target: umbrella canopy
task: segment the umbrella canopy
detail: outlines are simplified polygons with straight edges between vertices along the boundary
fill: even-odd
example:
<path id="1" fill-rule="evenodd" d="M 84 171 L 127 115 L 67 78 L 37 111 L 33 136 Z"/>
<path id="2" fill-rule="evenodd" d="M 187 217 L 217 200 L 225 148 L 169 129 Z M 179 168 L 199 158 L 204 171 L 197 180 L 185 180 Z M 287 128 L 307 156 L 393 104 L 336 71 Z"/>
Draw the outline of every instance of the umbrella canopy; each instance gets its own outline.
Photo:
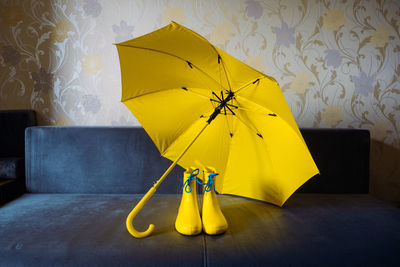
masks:
<path id="1" fill-rule="evenodd" d="M 223 194 L 232 194 L 269 202 L 280 206 L 306 181 L 319 172 L 311 156 L 278 84 L 273 78 L 255 70 L 211 44 L 202 36 L 174 22 L 165 27 L 143 36 L 117 44 L 121 68 L 122 84 L 122 101 L 136 117 L 154 142 L 162 156 L 174 161 L 179 158 L 178 164 L 185 168 L 192 167 L 213 166 L 221 174 L 215 181 L 216 191 Z M 190 149 L 184 150 L 191 145 Z"/>

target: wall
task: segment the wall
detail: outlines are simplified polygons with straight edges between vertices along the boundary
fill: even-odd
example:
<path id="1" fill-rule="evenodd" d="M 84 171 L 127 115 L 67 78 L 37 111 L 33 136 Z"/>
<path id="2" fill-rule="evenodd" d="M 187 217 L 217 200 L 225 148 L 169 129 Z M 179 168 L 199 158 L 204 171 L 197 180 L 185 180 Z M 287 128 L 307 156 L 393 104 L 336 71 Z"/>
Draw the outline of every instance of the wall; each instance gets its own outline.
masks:
<path id="1" fill-rule="evenodd" d="M 173 20 L 199 33 L 230 54 L 267 74 L 276 78 L 300 127 L 364 128 L 370 130 L 372 135 L 371 164 L 371 192 L 381 198 L 400 203 L 400 27 L 400 4 L 395 1 L 326 1 L 322 0 L 282 1 L 174 1 L 150 0 L 133 1 L 123 0 L 111 1 L 91 0 L 37 1 L 0 1 L 0 109 L 12 109 L 31 108 L 38 112 L 40 125 L 132 125 L 139 124 L 120 101 L 120 77 L 118 56 L 114 43 L 142 35 L 165 25 Z"/>

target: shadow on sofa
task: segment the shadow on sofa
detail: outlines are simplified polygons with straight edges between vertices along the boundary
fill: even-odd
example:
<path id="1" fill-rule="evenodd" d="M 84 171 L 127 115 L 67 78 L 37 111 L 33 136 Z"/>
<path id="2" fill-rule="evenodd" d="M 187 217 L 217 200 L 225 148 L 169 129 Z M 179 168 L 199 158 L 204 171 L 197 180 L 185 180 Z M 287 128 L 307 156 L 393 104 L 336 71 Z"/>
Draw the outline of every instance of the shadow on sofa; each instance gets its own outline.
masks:
<path id="1" fill-rule="evenodd" d="M 375 196 L 400 208 L 400 149 L 397 148 L 376 140 L 371 139 L 371 168 L 370 189 L 370 193 Z"/>

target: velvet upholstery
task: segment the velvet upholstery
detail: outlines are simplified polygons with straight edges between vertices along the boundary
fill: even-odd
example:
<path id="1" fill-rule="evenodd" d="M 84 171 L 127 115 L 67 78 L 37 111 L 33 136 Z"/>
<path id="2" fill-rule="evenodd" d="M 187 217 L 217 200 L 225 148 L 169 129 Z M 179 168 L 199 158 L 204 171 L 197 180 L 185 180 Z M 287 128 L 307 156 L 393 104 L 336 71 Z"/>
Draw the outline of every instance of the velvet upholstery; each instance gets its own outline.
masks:
<path id="1" fill-rule="evenodd" d="M 26 136 L 27 191 L 36 193 L 144 193 L 152 186 L 152 182 L 157 180 L 170 165 L 170 161 L 162 157 L 144 130 L 138 127 L 34 127 L 27 129 Z M 181 187 L 180 183 L 182 179 L 183 169 L 177 166 L 163 184 L 158 189 L 157 193 L 178 193 Z"/>
<path id="2" fill-rule="evenodd" d="M 0 266 L 147 266 L 187 266 L 190 262 L 200 266 L 203 261 L 203 237 L 188 237 L 180 236 L 174 229 L 173 223 L 178 209 L 179 201 L 176 195 L 155 195 L 150 201 L 149 205 L 144 208 L 135 220 L 135 224 L 138 229 L 144 229 L 149 222 L 155 223 L 156 227 L 155 233 L 150 237 L 145 239 L 136 239 L 130 236 L 125 227 L 125 219 L 132 207 L 139 199 L 139 195 L 97 194 L 84 195 L 80 194 L 27 194 L 0 208 Z"/>
<path id="3" fill-rule="evenodd" d="M 182 236 L 173 229 L 180 199 L 177 195 L 159 194 L 154 196 L 134 221 L 137 229 L 144 229 L 150 223 L 154 223 L 156 227 L 154 234 L 146 239 L 134 239 L 125 230 L 125 219 L 131 208 L 139 199 L 139 195 L 97 194 L 27 194 L 4 206 L 0 209 L 0 265 L 9 266 L 283 266 L 385 266 L 397 264 L 400 239 L 400 210 L 387 205 L 367 195 L 340 195 L 298 194 L 290 198 L 283 209 L 260 202 L 229 196 L 219 196 L 220 204 L 229 224 L 228 232 L 219 236 L 207 236 L 203 234 L 192 237 Z"/>
<path id="4" fill-rule="evenodd" d="M 151 140 L 142 128 L 138 127 L 35 127 L 27 129 L 26 135 L 27 181 L 28 192 L 42 193 L 146 193 L 152 182 L 159 178 L 172 162 L 162 157 Z M 308 181 L 299 191 L 310 193 L 368 193 L 369 173 L 369 132 L 365 130 L 356 130 L 302 129 L 302 133 L 319 168 L 321 173 Z M 159 193 L 178 193 L 181 187 L 180 183 L 183 169 L 177 166 L 158 190 Z"/>
<path id="5" fill-rule="evenodd" d="M 159 177 L 170 164 L 169 160 L 162 158 L 143 129 L 132 127 L 33 127 L 26 130 L 26 166 L 28 193 L 0 207 L 0 265 L 9 266 L 282 266 L 369 266 L 389 266 L 398 264 L 398 252 L 400 248 L 400 210 L 373 198 L 367 194 L 354 194 L 368 191 L 368 171 L 369 131 L 347 130 L 301 130 L 322 174 L 308 181 L 299 191 L 308 192 L 324 192 L 324 194 L 294 194 L 281 208 L 261 202 L 233 196 L 218 196 L 222 210 L 229 224 L 228 232 L 219 236 L 207 236 L 203 234 L 192 237 L 182 236 L 173 229 L 180 200 L 182 169 L 178 167 L 165 181 L 150 201 L 136 217 L 134 223 L 137 230 L 144 230 L 150 222 L 156 225 L 154 235 L 144 239 L 136 239 L 130 236 L 125 228 L 125 217 L 151 185 L 151 181 Z"/>
<path id="6" fill-rule="evenodd" d="M 324 194 L 296 194 L 286 202 L 284 208 L 277 207 L 254 201 L 248 201 L 226 196 L 220 196 L 221 207 L 229 223 L 229 228 L 227 233 L 221 236 L 206 236 L 207 259 L 205 266 L 223 266 L 228 262 L 230 266 L 394 266 L 399 264 L 400 234 L 400 212 L 398 208 L 392 207 L 365 194 L 352 195 Z"/>

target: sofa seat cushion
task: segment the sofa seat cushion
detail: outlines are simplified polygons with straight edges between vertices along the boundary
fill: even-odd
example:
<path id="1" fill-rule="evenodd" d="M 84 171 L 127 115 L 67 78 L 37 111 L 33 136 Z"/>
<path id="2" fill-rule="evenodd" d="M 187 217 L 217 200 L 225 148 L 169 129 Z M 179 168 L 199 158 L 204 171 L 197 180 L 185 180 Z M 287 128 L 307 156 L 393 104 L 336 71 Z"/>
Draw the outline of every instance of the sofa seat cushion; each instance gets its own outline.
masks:
<path id="1" fill-rule="evenodd" d="M 211 236 L 206 236 L 207 256 L 207 266 L 223 266 L 227 258 L 231 262 L 230 266 L 390 266 L 398 264 L 400 247 L 400 209 L 391 206 L 366 194 L 341 195 L 337 194 L 294 194 L 285 204 L 283 208 L 265 204 L 261 202 L 245 200 L 228 196 L 220 196 L 221 207 L 229 223 L 228 233 L 217 237 Z"/>
<path id="2" fill-rule="evenodd" d="M 400 239 L 400 210 L 366 195 L 322 195 L 300 194 L 295 195 L 281 208 L 260 202 L 229 196 L 218 196 L 221 206 L 229 225 L 228 232 L 219 236 L 207 236 L 203 234 L 192 237 L 182 236 L 173 229 L 180 199 L 179 195 L 155 195 L 143 209 L 135 220 L 135 227 L 142 231 L 150 222 L 156 225 L 154 235 L 144 239 L 136 239 L 130 236 L 125 228 L 125 219 L 134 204 L 139 201 L 140 195 L 113 195 L 49 194 L 26 194 L 0 208 L 0 255 L 1 263 L 6 266 L 24 265 L 29 266 L 175 266 L 289 266 L 293 265 L 308 266 L 362 266 L 367 265 L 384 266 L 397 264 Z"/>
<path id="3" fill-rule="evenodd" d="M 149 223 L 154 223 L 156 227 L 155 231 L 151 237 L 144 239 L 136 239 L 129 235 L 125 227 L 125 220 L 127 215 L 140 198 L 138 195 L 106 195 L 94 194 L 90 195 L 74 194 L 26 194 L 21 197 L 3 206 L 0 210 L 0 265 L 11 266 L 143 266 L 148 264 L 162 266 L 178 266 L 193 263 L 194 266 L 203 264 L 203 236 L 183 237 L 174 230 L 174 222 L 179 205 L 179 198 L 175 195 L 155 195 L 138 215 L 135 221 L 136 230 L 145 230 Z"/>

